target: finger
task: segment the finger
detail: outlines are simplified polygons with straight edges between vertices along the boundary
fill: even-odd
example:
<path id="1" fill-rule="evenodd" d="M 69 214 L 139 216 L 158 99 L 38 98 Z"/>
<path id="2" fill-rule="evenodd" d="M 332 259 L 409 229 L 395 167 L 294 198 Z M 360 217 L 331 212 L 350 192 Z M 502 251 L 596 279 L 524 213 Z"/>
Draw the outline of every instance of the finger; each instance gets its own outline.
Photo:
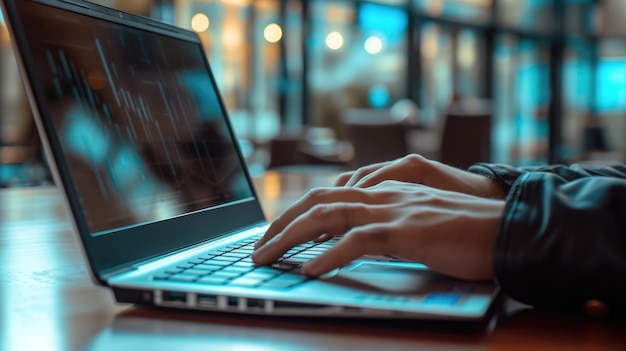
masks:
<path id="1" fill-rule="evenodd" d="M 345 172 L 340 174 L 336 179 L 333 185 L 338 187 L 340 186 L 344 186 L 352 176 L 354 172 L 350 171 L 351 172 Z"/>
<path id="2" fill-rule="evenodd" d="M 379 169 L 383 168 L 393 161 L 386 162 L 378 163 L 367 166 L 362 167 L 353 172 L 350 178 L 345 184 L 346 187 L 351 187 L 355 185 L 359 180 L 373 172 L 377 171 Z"/>
<path id="3" fill-rule="evenodd" d="M 336 188 L 319 188 L 311 190 L 288 208 L 278 217 L 273 221 L 266 232 L 255 245 L 257 249 L 261 247 L 276 235 L 285 229 L 287 225 L 293 221 L 299 216 L 319 204 L 334 203 L 352 202 L 373 203 L 373 194 L 369 194 L 363 191 L 351 188 L 338 187 Z"/>
<path id="4" fill-rule="evenodd" d="M 308 241 L 318 238 L 324 234 L 333 236 L 347 233 L 351 228 L 386 220 L 385 212 L 380 210 L 379 206 L 370 206 L 354 203 L 333 203 L 331 204 L 323 204 L 314 206 L 312 209 L 292 222 L 279 234 L 275 236 L 255 251 L 252 257 L 255 263 L 260 264 L 266 264 L 274 261 L 280 257 L 287 251 L 293 247 Z"/>
<path id="5" fill-rule="evenodd" d="M 360 179 L 354 184 L 352 186 L 354 187 L 367 188 L 378 184 L 383 181 L 391 179 L 404 182 L 419 183 L 422 181 L 415 181 L 421 178 L 420 172 L 422 172 L 418 165 L 414 165 L 410 171 L 407 171 L 406 158 L 402 158 L 388 163 L 385 167 L 380 168 L 368 174 Z"/>
<path id="6" fill-rule="evenodd" d="M 375 255 L 386 255 L 393 251 L 391 245 L 391 229 L 388 224 L 377 223 L 355 228 L 352 230 L 330 249 L 303 265 L 303 270 L 306 275 L 314 276 L 318 276 L 337 268 L 342 267 L 359 258 L 366 254 Z"/>

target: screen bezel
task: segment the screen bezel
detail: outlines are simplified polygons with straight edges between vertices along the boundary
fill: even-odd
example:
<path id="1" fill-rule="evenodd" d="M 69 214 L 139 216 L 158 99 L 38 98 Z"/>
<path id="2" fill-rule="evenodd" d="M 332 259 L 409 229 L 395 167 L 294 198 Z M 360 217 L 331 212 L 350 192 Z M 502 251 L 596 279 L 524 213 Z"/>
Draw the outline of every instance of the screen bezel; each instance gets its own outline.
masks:
<path id="1" fill-rule="evenodd" d="M 82 244 L 94 277 L 102 284 L 106 284 L 106 276 L 112 272 L 117 272 L 143 261 L 148 260 L 234 232 L 264 224 L 265 218 L 257 195 L 240 149 L 238 143 L 234 144 L 247 181 L 250 186 L 253 196 L 249 201 L 239 201 L 231 205 L 223 205 L 161 221 L 127 228 L 101 235 L 93 236 L 90 232 L 71 178 L 70 171 L 63 155 L 61 145 L 50 115 L 44 93 L 38 84 L 39 80 L 18 13 L 16 3 L 28 1 L 135 28 L 186 41 L 202 49 L 201 41 L 196 33 L 147 18 L 126 13 L 84 1 L 74 0 L 66 2 L 46 0 L 2 0 L 3 8 L 29 99 L 40 135 L 50 161 L 49 165 L 59 188 L 64 192 L 69 211 Z M 223 101 L 206 55 L 202 56 L 212 84 L 216 90 L 217 96 L 231 140 L 236 138 Z"/>

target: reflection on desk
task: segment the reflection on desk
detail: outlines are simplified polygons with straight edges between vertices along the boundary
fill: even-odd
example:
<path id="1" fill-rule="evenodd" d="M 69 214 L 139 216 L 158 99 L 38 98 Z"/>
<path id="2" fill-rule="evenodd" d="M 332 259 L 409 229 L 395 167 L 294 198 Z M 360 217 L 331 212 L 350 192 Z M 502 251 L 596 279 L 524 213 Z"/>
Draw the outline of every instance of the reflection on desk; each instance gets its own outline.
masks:
<path id="1" fill-rule="evenodd" d="M 433 350 L 531 349 L 568 350 L 623 350 L 626 345 L 626 325 L 534 310 L 512 301 L 507 301 L 491 323 L 480 328 L 468 329 L 464 326 L 426 324 L 412 321 L 396 322 L 258 317 L 148 309 L 116 303 L 108 290 L 92 284 L 68 222 L 59 193 L 52 187 L 0 189 L 0 350 L 123 350 L 132 349 L 161 350 L 231 349 L 244 350 L 311 350 L 315 349 L 402 350 L 428 349 Z M 310 188 L 331 184 L 336 174 L 318 173 L 307 174 L 269 172 L 254 180 L 268 217 L 273 218 L 286 206 Z"/>

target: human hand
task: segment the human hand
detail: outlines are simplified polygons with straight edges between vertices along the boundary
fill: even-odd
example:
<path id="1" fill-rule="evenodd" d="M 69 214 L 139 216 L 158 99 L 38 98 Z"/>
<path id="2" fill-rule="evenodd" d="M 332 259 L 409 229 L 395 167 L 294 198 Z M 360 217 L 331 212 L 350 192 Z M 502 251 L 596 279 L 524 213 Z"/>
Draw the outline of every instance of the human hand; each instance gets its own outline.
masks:
<path id="1" fill-rule="evenodd" d="M 342 186 L 366 188 L 387 180 L 394 180 L 425 185 L 444 190 L 448 190 L 482 197 L 503 199 L 507 194 L 499 183 L 486 177 L 449 166 L 436 161 L 429 160 L 417 154 L 412 154 L 396 160 L 365 166 L 354 171 L 341 174 L 335 182 L 335 186 Z"/>
<path id="2" fill-rule="evenodd" d="M 272 223 L 265 234 L 256 244 L 256 250 L 252 257 L 256 264 L 268 264 L 275 261 L 291 248 L 307 241 L 344 235 L 334 246 L 303 266 L 304 274 L 316 276 L 345 265 L 366 254 L 377 255 L 388 255 L 425 264 L 435 271 L 462 279 L 479 280 L 492 278 L 492 253 L 496 232 L 506 203 L 502 200 L 488 199 L 465 194 L 427 187 L 423 185 L 394 181 L 384 181 L 368 188 L 342 187 L 319 188 L 312 190 L 296 202 Z"/>

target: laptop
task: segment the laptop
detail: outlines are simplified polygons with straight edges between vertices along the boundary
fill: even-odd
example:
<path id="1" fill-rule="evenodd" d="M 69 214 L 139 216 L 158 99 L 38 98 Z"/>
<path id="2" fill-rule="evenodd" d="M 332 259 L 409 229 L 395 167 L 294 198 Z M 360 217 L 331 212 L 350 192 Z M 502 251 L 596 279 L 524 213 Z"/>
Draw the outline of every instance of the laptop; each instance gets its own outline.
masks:
<path id="1" fill-rule="evenodd" d="M 171 308 L 258 315 L 474 321 L 484 320 L 497 299 L 499 289 L 492 283 L 465 282 L 438 274 L 420 264 L 367 256 L 316 280 L 300 274 L 299 265 L 326 250 L 338 238 L 322 243 L 309 242 L 294 248 L 272 266 L 255 266 L 250 258 L 254 245 L 268 226 L 199 37 L 194 32 L 80 0 L 2 0 L 3 9 L 40 136 L 56 183 L 64 198 L 93 281 L 111 289 L 118 302 Z"/>

